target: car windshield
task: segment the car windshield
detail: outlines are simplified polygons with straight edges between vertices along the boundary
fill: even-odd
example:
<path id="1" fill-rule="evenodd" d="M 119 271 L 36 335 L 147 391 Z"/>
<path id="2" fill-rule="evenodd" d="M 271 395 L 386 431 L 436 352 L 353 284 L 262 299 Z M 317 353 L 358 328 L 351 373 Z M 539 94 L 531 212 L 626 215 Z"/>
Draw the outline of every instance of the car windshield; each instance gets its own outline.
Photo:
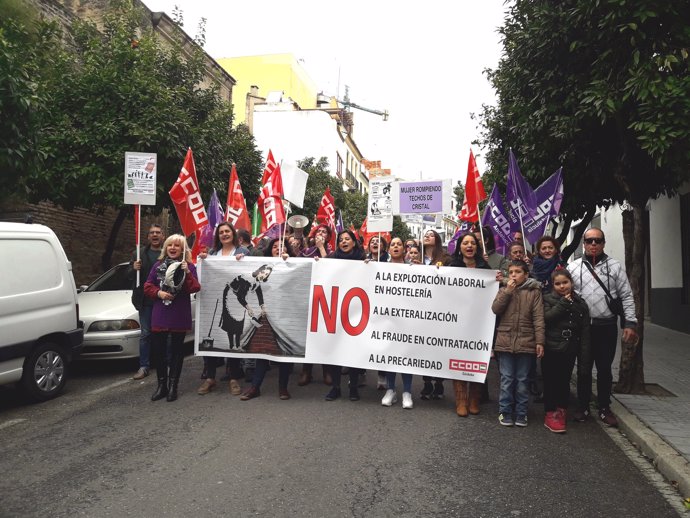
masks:
<path id="1" fill-rule="evenodd" d="M 127 274 L 128 264 L 124 263 L 116 266 L 112 268 L 99 277 L 87 287 L 84 291 L 88 292 L 101 291 L 110 291 L 127 290 L 132 289 L 132 285 L 131 281 L 127 279 Z M 141 279 L 143 284 L 145 279 Z"/>

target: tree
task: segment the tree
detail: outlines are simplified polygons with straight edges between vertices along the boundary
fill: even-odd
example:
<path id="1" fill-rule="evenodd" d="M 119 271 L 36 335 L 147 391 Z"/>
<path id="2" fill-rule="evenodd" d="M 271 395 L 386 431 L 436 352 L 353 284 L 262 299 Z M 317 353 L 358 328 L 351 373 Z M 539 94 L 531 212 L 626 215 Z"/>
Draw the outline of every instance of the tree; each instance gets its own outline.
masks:
<path id="1" fill-rule="evenodd" d="M 108 207 L 119 208 L 102 261 L 102 267 L 107 269 L 117 233 L 130 208 L 123 205 L 122 187 L 125 151 L 150 151 L 158 154 L 157 212 L 173 206 L 167 193 L 177 178 L 188 146 L 193 148 L 200 186 L 205 200 L 214 187 L 222 192 L 226 191 L 231 163 L 235 162 L 245 194 L 249 200 L 257 199 L 261 169 L 261 154 L 245 127 L 232 127 L 232 107 L 219 97 L 217 84 L 201 87 L 206 78 L 203 50 L 199 47 L 182 48 L 174 43 L 163 46 L 151 28 L 146 26 L 143 13 L 124 0 L 116 0 L 104 16 L 101 30 L 90 21 L 76 20 L 71 27 L 69 46 L 56 45 L 51 50 L 52 62 L 40 75 L 43 87 L 50 97 L 50 107 L 39 112 L 38 146 L 43 167 L 33 169 L 20 179 L 30 201 L 48 200 L 69 210 L 76 207 L 99 210 Z"/>
<path id="2" fill-rule="evenodd" d="M 509 145 L 516 150 L 523 173 L 536 185 L 560 165 L 564 167 L 565 200 L 561 210 L 571 219 L 593 214 L 595 208 L 627 200 L 632 208 L 632 224 L 625 226 L 625 245 L 632 258 L 632 268 L 628 272 L 635 297 L 640 338 L 638 348 L 624 348 L 618 389 L 627 392 L 643 390 L 642 347 L 644 332 L 644 290 L 645 220 L 643 213 L 646 201 L 663 193 L 672 193 L 688 176 L 687 164 L 690 157 L 690 121 L 687 116 L 690 105 L 690 78 L 688 74 L 688 49 L 690 44 L 690 6 L 687 2 L 669 3 L 656 0 L 605 0 L 594 2 L 587 0 L 568 0 L 561 2 L 516 0 L 502 28 L 504 55 L 497 68 L 487 74 L 498 95 L 498 106 L 484 108 L 481 118 L 483 130 L 480 142 L 488 147 L 487 160 L 496 179 L 502 179 Z"/>
<path id="3" fill-rule="evenodd" d="M 50 49 L 59 42 L 57 25 L 38 20 L 35 16 L 35 10 L 18 0 L 0 0 L 0 49 L 0 137 L 0 170 L 4 172 L 0 176 L 0 199 L 6 199 L 15 194 L 22 178 L 28 174 L 34 174 L 41 169 L 42 157 L 38 144 L 39 113 L 48 107 L 49 97 L 41 82 L 37 80 L 41 72 L 50 62 Z"/>

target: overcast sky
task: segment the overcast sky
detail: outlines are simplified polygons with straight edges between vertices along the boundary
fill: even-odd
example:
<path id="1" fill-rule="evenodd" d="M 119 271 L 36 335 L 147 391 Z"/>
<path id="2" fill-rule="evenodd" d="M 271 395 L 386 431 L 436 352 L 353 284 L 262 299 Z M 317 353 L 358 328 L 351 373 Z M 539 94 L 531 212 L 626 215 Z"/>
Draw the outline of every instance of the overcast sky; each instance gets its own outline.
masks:
<path id="1" fill-rule="evenodd" d="M 505 10 L 502 0 L 465 0 L 458 2 L 431 0 L 420 2 L 377 0 L 352 0 L 338 4 L 313 0 L 245 2 L 201 0 L 143 0 L 151 10 L 172 13 L 176 4 L 183 10 L 185 31 L 195 37 L 200 16 L 207 18 L 205 50 L 214 58 L 280 53 L 293 53 L 324 93 L 342 97 L 347 84 L 351 101 L 365 107 L 390 112 L 390 119 L 385 123 L 380 116 L 354 109 L 354 138 L 366 159 L 379 160 L 397 176 L 406 179 L 434 179 L 450 178 L 464 182 L 471 143 L 479 134 L 469 114 L 479 112 L 483 103 L 494 104 L 494 95 L 482 71 L 496 66 L 500 55 L 500 43 L 497 29 L 502 23 Z M 478 158 L 480 173 L 484 173 L 482 159 Z M 475 156 L 482 151 L 474 148 Z"/>

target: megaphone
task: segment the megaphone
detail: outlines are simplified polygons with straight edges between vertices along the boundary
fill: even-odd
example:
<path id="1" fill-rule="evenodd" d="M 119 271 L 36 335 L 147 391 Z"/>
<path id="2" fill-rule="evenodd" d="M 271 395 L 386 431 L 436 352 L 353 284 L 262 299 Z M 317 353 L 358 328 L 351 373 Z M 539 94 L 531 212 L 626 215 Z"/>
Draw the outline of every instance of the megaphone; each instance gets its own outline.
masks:
<path id="1" fill-rule="evenodd" d="M 302 215 L 292 215 L 287 221 L 288 225 L 294 230 L 294 236 L 300 240 L 303 236 L 303 229 L 308 225 L 309 221 L 307 217 Z"/>

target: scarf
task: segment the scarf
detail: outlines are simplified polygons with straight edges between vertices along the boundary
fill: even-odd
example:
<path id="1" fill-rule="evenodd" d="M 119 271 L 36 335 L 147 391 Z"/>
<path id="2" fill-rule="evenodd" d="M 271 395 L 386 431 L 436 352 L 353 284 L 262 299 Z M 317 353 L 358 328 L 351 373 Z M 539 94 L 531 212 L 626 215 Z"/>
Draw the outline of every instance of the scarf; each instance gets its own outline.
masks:
<path id="1" fill-rule="evenodd" d="M 161 290 L 175 295 L 181 291 L 185 278 L 185 272 L 178 266 L 182 263 L 167 256 L 165 259 L 161 261 L 156 269 L 156 275 Z M 170 305 L 171 301 L 166 300 L 162 302 L 166 305 Z"/>
<path id="2" fill-rule="evenodd" d="M 364 260 L 365 255 L 362 249 L 358 248 L 353 248 L 350 252 L 346 253 L 337 248 L 333 255 L 333 258 L 351 260 Z"/>

